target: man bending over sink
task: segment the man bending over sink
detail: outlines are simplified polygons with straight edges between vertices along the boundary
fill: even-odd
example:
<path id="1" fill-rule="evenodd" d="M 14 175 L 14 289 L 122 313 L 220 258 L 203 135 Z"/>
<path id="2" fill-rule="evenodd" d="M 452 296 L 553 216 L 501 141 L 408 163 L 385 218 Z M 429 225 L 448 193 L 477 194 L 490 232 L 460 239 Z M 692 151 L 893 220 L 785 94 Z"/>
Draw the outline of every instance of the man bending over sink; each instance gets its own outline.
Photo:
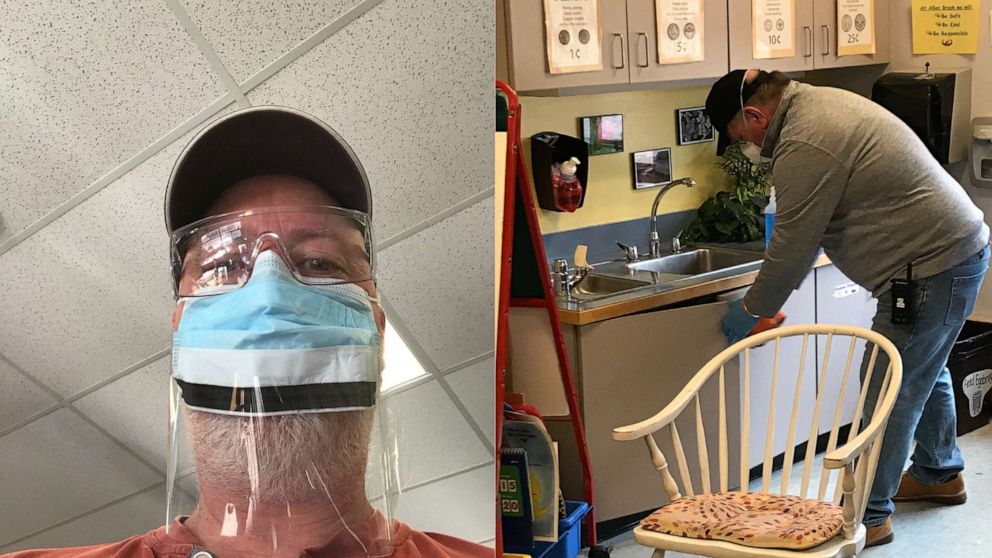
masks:
<path id="1" fill-rule="evenodd" d="M 843 273 L 879 298 L 872 328 L 894 342 L 904 361 L 904 381 L 887 427 L 865 518 L 868 547 L 892 541 L 891 515 L 895 509 L 893 501 L 924 500 L 958 505 L 966 499 L 962 475 L 964 460 L 957 445 L 954 395 L 946 363 L 951 348 L 973 307 L 989 263 L 989 230 L 982 213 L 909 127 L 885 109 L 865 98 L 843 90 L 797 83 L 778 71 L 734 70 L 713 84 L 705 108 L 719 136 L 718 155 L 736 141 L 753 162 L 770 161 L 777 200 L 776 222 L 763 266 L 745 299 L 730 303 L 722 325 L 729 342 L 743 339 L 762 316 L 773 317 L 806 276 L 820 246 Z M 906 292 L 914 302 L 907 312 L 892 300 L 891 281 L 911 277 Z M 908 472 L 902 471 L 914 437 L 917 443 Z"/>

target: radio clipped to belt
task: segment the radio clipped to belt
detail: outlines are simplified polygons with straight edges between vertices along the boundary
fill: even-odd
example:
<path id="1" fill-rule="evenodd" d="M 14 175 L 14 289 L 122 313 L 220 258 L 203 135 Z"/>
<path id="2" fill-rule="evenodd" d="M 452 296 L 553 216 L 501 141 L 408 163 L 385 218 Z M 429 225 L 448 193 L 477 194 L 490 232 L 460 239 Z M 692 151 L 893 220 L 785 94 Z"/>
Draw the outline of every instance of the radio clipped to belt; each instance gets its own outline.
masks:
<path id="1" fill-rule="evenodd" d="M 891 294 L 892 300 L 891 323 L 896 324 L 907 325 L 912 322 L 914 303 L 914 282 L 912 274 L 912 264 L 907 264 L 907 271 L 905 279 L 896 278 L 891 280 Z"/>

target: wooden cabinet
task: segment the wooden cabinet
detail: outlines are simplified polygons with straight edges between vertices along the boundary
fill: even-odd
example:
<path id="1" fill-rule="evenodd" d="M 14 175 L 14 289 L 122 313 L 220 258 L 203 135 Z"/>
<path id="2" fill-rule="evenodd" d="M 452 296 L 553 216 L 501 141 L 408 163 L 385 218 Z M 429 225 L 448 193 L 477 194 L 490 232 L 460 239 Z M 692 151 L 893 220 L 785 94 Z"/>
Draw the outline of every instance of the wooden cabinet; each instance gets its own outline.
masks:
<path id="1" fill-rule="evenodd" d="M 755 60 L 752 55 L 752 3 L 748 0 L 729 0 L 729 25 L 730 65 L 731 69 L 754 68 L 792 72 L 888 63 L 890 46 L 889 19 L 889 0 L 875 0 L 875 15 L 876 53 L 872 55 L 859 55 L 837 56 L 836 0 L 796 0 L 796 51 L 793 57 Z"/>
<path id="2" fill-rule="evenodd" d="M 729 71 L 728 60 L 727 5 L 724 0 L 704 0 L 704 60 L 696 62 L 663 65 L 659 63 L 657 45 L 656 0 L 627 0 L 627 26 L 629 49 L 630 83 L 656 82 L 720 77 Z"/>
<path id="3" fill-rule="evenodd" d="M 603 70 L 566 74 L 549 74 L 545 46 L 544 8 L 542 0 L 497 0 L 497 42 L 498 78 L 507 80 L 518 92 L 565 89 L 578 87 L 654 83 L 721 77 L 730 69 L 755 68 L 793 72 L 888 63 L 890 47 L 889 13 L 891 0 L 875 0 L 876 54 L 837 56 L 836 0 L 796 0 L 795 54 L 787 58 L 754 60 L 752 48 L 752 4 L 750 0 L 704 0 L 704 41 L 705 61 L 662 65 L 658 60 L 655 0 L 601 0 L 602 54 Z"/>
<path id="4" fill-rule="evenodd" d="M 602 31 L 602 70 L 596 71 L 562 74 L 550 74 L 548 69 L 545 40 L 544 2 L 540 0 L 498 0 L 497 9 L 504 11 L 505 29 L 498 29 L 498 48 L 505 48 L 506 64 L 509 82 L 518 92 L 588 86 L 626 84 L 630 83 L 630 75 L 627 50 L 629 44 L 627 33 L 626 0 L 601 0 L 600 16 Z"/>
<path id="5" fill-rule="evenodd" d="M 658 60 L 655 0 L 601 0 L 601 20 L 603 41 L 602 70 L 567 74 L 552 74 L 548 72 L 545 42 L 543 2 L 539 0 L 498 0 L 497 8 L 503 29 L 497 29 L 497 43 L 498 58 L 505 61 L 505 77 L 517 91 L 535 91 L 587 86 L 595 86 L 672 81 L 720 77 L 728 71 L 727 34 L 727 6 L 724 0 L 705 0 L 704 15 L 704 46 L 705 60 L 699 62 L 661 65 Z"/>
<path id="6" fill-rule="evenodd" d="M 816 295 L 817 323 L 854 325 L 870 329 L 876 306 L 871 294 L 851 281 L 833 265 L 816 269 Z M 837 401 L 843 390 L 844 400 L 839 425 L 845 425 L 851 422 L 860 392 L 860 378 L 861 356 L 864 351 L 864 341 L 858 341 L 847 380 L 843 381 L 850 345 L 847 340 L 832 344 L 828 360 L 824 368 L 826 346 L 825 339 L 820 339 L 818 349 L 820 366 L 818 376 L 823 379 L 824 401 Z M 819 419 L 819 430 L 820 434 L 831 431 L 834 418 L 833 413 L 822 413 Z"/>

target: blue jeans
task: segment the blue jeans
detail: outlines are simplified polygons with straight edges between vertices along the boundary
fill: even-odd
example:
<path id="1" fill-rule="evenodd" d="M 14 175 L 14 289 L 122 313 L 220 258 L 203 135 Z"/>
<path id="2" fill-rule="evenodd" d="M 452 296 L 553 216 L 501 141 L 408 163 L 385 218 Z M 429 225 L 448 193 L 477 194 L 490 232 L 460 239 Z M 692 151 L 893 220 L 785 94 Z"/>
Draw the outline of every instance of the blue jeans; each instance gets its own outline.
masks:
<path id="1" fill-rule="evenodd" d="M 880 298 L 872 329 L 892 341 L 901 354 L 903 365 L 902 384 L 885 431 L 874 481 L 863 523 L 868 526 L 878 525 L 894 512 L 895 506 L 891 498 L 897 493 L 904 465 L 914 439 L 916 444 L 908 474 L 925 485 L 937 485 L 954 478 L 964 467 L 964 460 L 956 442 L 956 418 L 954 396 L 947 359 L 966 319 L 970 315 L 989 264 L 989 246 L 943 273 L 914 281 L 915 306 L 912 324 L 891 324 L 892 298 L 888 292 Z M 866 410 L 872 410 L 889 360 L 880 351 L 866 401 Z M 867 345 L 860 376 L 864 380 L 872 344 Z"/>

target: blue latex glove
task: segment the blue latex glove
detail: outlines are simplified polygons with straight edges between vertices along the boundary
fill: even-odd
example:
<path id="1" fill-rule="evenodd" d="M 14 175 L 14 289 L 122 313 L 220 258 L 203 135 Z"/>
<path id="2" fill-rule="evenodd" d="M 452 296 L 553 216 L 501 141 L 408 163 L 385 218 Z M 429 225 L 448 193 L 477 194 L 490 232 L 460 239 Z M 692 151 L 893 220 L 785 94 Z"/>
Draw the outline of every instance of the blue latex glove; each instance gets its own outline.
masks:
<path id="1" fill-rule="evenodd" d="M 728 310 L 723 319 L 722 326 L 724 334 L 730 344 L 736 343 L 748 335 L 758 322 L 760 318 L 749 314 L 744 309 L 742 299 L 728 302 Z"/>

